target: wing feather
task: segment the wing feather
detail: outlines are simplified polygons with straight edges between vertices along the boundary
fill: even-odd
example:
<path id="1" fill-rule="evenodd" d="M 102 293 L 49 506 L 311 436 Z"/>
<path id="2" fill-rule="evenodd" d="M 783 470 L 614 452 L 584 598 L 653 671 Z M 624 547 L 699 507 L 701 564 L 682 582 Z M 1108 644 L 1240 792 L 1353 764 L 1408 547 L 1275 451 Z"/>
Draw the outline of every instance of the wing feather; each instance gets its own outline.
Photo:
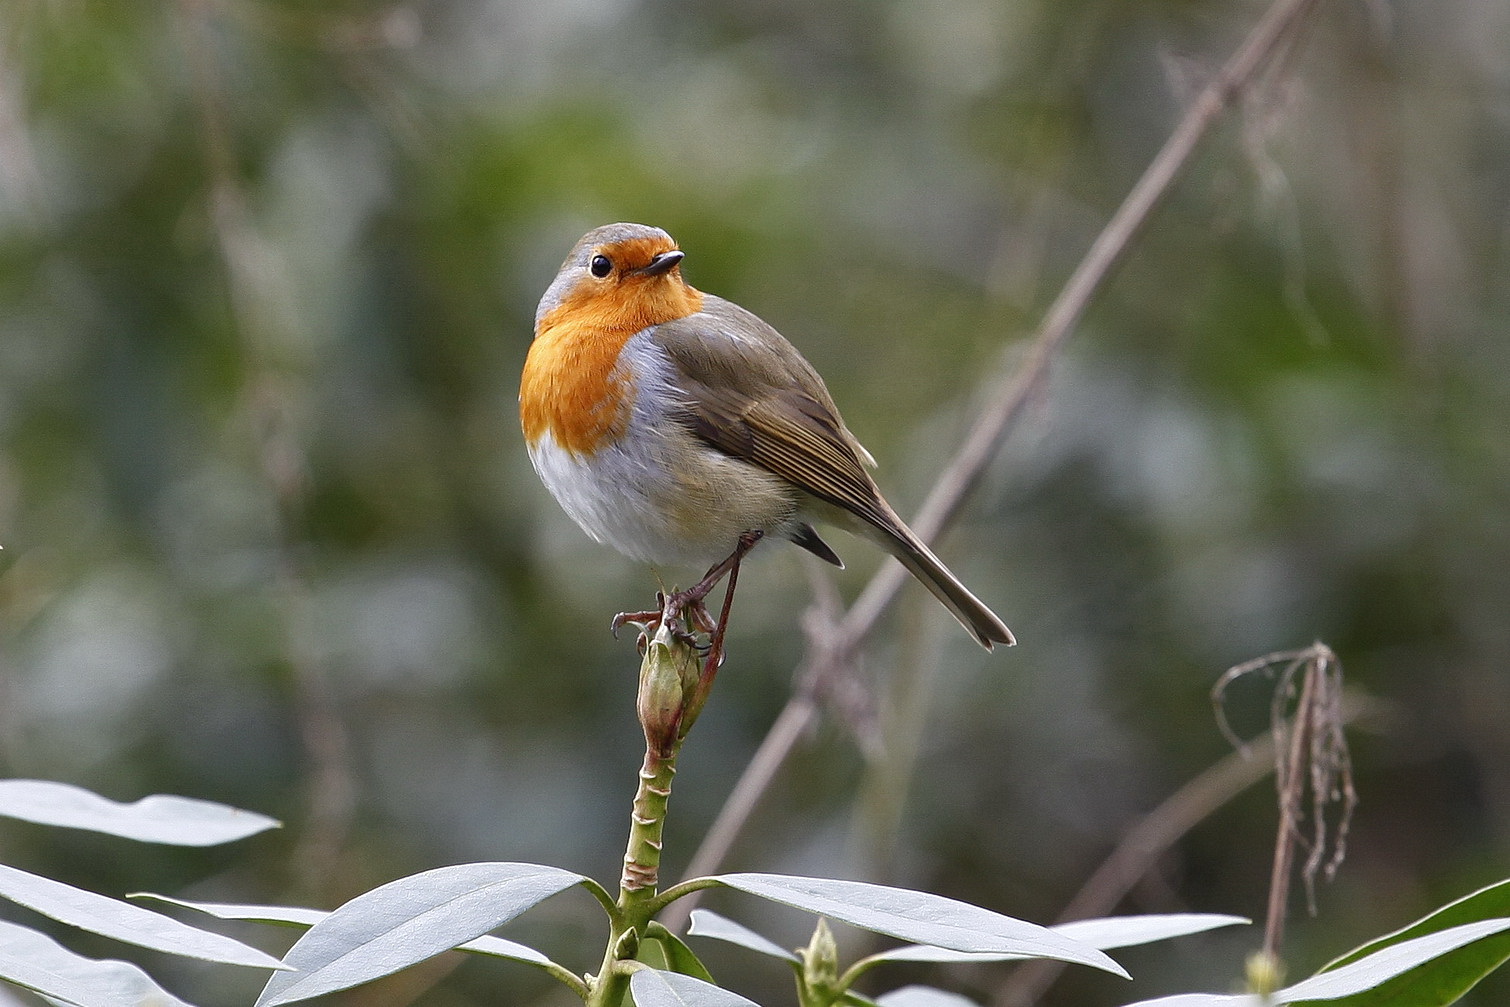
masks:
<path id="1" fill-rule="evenodd" d="M 676 363 L 682 380 L 684 419 L 698 436 L 719 450 L 768 470 L 817 497 L 884 529 L 891 524 L 888 511 L 865 467 L 870 457 L 846 429 L 820 377 L 781 336 L 751 313 L 710 295 L 702 312 L 658 327 L 657 339 Z M 727 335 L 727 328 L 750 334 L 752 324 L 761 338 Z M 710 340 L 720 340 L 715 353 L 710 346 Z"/>

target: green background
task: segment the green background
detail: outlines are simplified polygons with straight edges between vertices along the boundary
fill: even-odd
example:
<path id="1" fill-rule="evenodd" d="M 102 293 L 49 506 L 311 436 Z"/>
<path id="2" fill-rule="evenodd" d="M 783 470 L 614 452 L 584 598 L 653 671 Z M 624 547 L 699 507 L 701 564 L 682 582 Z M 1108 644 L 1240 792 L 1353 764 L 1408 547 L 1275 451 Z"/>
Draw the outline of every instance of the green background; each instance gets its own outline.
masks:
<path id="1" fill-rule="evenodd" d="M 990 387 L 1020 361 L 1045 307 L 1198 90 L 1264 11 L 1259 3 L 977 0 L 347 2 L 3 0 L 0 40 L 0 773 L 77 782 L 120 800 L 171 791 L 279 815 L 286 829 L 224 850 L 180 852 L 14 824 L 0 826 L 3 860 L 112 895 L 146 888 L 188 898 L 334 905 L 385 880 L 449 862 L 525 859 L 616 879 L 641 748 L 632 708 L 636 652 L 605 629 L 612 613 L 650 603 L 656 575 L 585 538 L 537 484 L 519 437 L 515 395 L 537 298 L 580 233 L 614 219 L 665 226 L 688 252 L 683 275 L 776 324 L 824 374 L 898 511 L 913 513 Z M 987 656 L 915 585 L 864 653 L 860 676 L 783 771 L 727 866 L 902 883 L 1048 923 L 1134 822 L 1230 748 L 1214 723 L 1209 688 L 1230 664 L 1323 640 L 1384 714 L 1351 733 L 1360 799 L 1346 863 L 1309 918 L 1297 893 L 1286 947 L 1294 975 L 1510 871 L 1510 6 L 1490 0 L 1323 4 L 1276 74 L 1216 130 L 1060 356 L 940 553 L 1022 640 Z M 798 550 L 763 546 L 742 577 L 727 667 L 682 759 L 665 858 L 677 874 L 789 693 L 811 588 Z M 1267 782 L 1205 819 L 1118 910 L 1263 913 L 1275 819 Z M 1121 954 L 1137 983 L 1071 971 L 1043 1003 L 1110 1005 L 1167 992 L 1230 989 L 1257 928 Z M 343 999 L 355 1005 L 567 1003 L 524 967 L 448 959 Z M 511 928 L 580 972 L 596 967 L 603 931 L 587 898 L 563 895 Z M 880 768 L 903 734 L 883 728 L 886 688 L 922 668 L 928 704 L 906 793 Z M 141 958 L 178 993 L 203 1004 L 250 1003 L 255 975 Z M 777 965 L 710 948 L 716 976 L 765 1004 L 791 1002 Z M 709 903 L 792 946 L 807 938 L 802 918 L 728 897 Z M 988 1003 L 1007 967 L 874 975 L 940 983 Z M 851 599 L 880 561 L 868 545 L 835 535 L 850 570 L 819 574 Z M 1242 734 L 1265 728 L 1268 686 L 1235 686 L 1228 711 Z M 87 954 L 125 956 L 120 945 L 69 936 Z M 1470 1002 L 1505 1002 L 1502 977 Z M 280 933 L 236 931 L 277 950 Z"/>

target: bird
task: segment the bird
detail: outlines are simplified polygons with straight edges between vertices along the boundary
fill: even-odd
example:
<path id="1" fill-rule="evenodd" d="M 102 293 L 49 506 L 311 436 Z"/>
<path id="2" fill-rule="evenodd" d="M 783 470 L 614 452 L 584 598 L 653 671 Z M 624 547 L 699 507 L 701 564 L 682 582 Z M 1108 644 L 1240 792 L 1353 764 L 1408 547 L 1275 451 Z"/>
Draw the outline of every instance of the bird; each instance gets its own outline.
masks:
<path id="1" fill-rule="evenodd" d="M 636 223 L 613 223 L 590 230 L 574 245 L 540 301 L 519 388 L 520 420 L 529 456 L 539 477 L 564 510 L 593 539 L 652 566 L 713 563 L 701 586 L 729 572 L 760 538 L 785 539 L 841 569 L 844 562 L 814 528 L 815 523 L 834 526 L 869 540 L 899 560 L 987 650 L 1016 641 L 1002 620 L 963 585 L 885 501 L 868 470 L 876 462 L 846 426 L 821 376 L 791 343 L 757 315 L 730 301 L 694 288 L 681 275 L 684 252 L 664 229 Z"/>

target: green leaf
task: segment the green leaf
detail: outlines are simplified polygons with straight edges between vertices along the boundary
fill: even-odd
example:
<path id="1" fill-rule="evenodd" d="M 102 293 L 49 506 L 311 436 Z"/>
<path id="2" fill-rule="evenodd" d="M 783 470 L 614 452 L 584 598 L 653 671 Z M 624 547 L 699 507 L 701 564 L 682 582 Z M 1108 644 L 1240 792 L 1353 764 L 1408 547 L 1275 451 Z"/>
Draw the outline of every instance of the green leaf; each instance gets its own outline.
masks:
<path id="1" fill-rule="evenodd" d="M 1287 1004 L 1321 1000 L 1358 1007 L 1436 1007 L 1454 1002 L 1483 977 L 1487 958 L 1493 958 L 1495 966 L 1505 960 L 1510 933 L 1510 918 L 1470 923 L 1388 945 L 1363 957 L 1323 972 L 1278 992 L 1275 999 Z M 1450 953 L 1481 943 L 1492 945 L 1487 955 L 1465 957 Z M 1500 934 L 1498 941 L 1483 940 Z"/>
<path id="2" fill-rule="evenodd" d="M 795 953 L 783 948 L 759 934 L 740 924 L 705 909 L 696 909 L 691 913 L 688 934 L 720 940 L 799 965 L 801 960 Z"/>
<path id="3" fill-rule="evenodd" d="M 478 863 L 439 868 L 392 882 L 352 899 L 311 928 L 285 955 L 284 962 L 298 972 L 274 975 L 256 1002 L 256 1007 L 291 1003 L 354 986 L 392 973 L 477 938 L 560 891 L 585 881 L 583 876 L 554 867 L 515 863 Z"/>
<path id="4" fill-rule="evenodd" d="M 245 921 L 303 929 L 308 929 L 331 915 L 329 911 L 296 907 L 198 902 L 177 899 L 150 893 L 136 893 L 128 897 L 150 899 L 212 915 L 220 919 Z M 543 967 L 552 964 L 549 958 L 537 950 L 513 941 L 491 936 L 483 936 L 458 946 L 455 950 L 508 959 Z"/>
<path id="5" fill-rule="evenodd" d="M 169 795 L 153 795 L 125 805 L 72 785 L 40 780 L 12 779 L 0 781 L 0 815 L 40 824 L 90 830 L 144 842 L 189 846 L 210 846 L 238 840 L 281 825 L 276 819 L 219 804 Z"/>
<path id="6" fill-rule="evenodd" d="M 651 921 L 647 928 L 642 947 L 647 943 L 652 943 L 661 947 L 665 970 L 700 979 L 711 984 L 715 981 L 705 966 L 690 948 L 665 926 L 655 921 Z"/>
<path id="7" fill-rule="evenodd" d="M 765 874 L 731 874 L 711 879 L 728 887 L 903 940 L 961 951 L 1041 957 L 1089 965 L 1127 978 L 1127 973 L 1103 952 L 1044 927 L 933 894 L 858 882 Z"/>
<path id="8" fill-rule="evenodd" d="M 159 987 L 149 976 L 134 965 L 118 961 L 89 959 L 72 952 L 45 935 L 15 923 L 0 920 L 0 978 L 58 1001 L 83 1007 L 139 1007 L 145 1003 L 167 1007 L 190 1007 L 186 1003 Z"/>
<path id="9" fill-rule="evenodd" d="M 760 1007 L 752 1001 L 707 982 L 682 974 L 646 968 L 636 971 L 630 981 L 630 992 L 637 1007 Z"/>
<path id="10" fill-rule="evenodd" d="M 915 985 L 901 988 L 879 997 L 876 1002 L 881 1007 L 979 1007 L 975 1002 L 965 997 L 930 987 Z"/>
<path id="11" fill-rule="evenodd" d="M 635 954 L 633 960 L 653 969 L 669 970 L 669 962 L 665 947 L 658 942 L 646 939 L 640 941 Z M 626 998 L 625 1003 L 631 1002 Z"/>
<path id="12" fill-rule="evenodd" d="M 228 964 L 281 970 L 285 968 L 277 959 L 228 937 L 194 928 L 164 915 L 0 864 L 0 896 L 69 925 L 128 943 L 177 955 Z"/>
<path id="13" fill-rule="evenodd" d="M 1443 956 L 1419 974 L 1406 975 L 1390 981 L 1388 985 L 1337 1002 L 1362 1007 L 1366 1005 L 1445 1004 L 1453 1002 L 1484 977 L 1510 959 L 1510 933 L 1478 941 Z M 1369 942 L 1328 964 L 1321 973 L 1332 971 L 1390 946 L 1451 927 L 1490 919 L 1510 917 L 1510 878 L 1474 892 L 1440 908 L 1404 928 Z"/>
<path id="14" fill-rule="evenodd" d="M 1333 1006 L 1343 1004 L 1358 1007 L 1441 1007 L 1459 998 L 1467 986 L 1452 993 L 1455 983 L 1442 984 L 1434 966 L 1439 962 L 1451 961 L 1451 952 L 1510 931 L 1510 919 L 1479 921 L 1395 943 L 1276 992 L 1268 1002 L 1254 995 L 1185 994 L 1138 1002 L 1127 1007 L 1274 1007 L 1318 1001 Z"/>
<path id="15" fill-rule="evenodd" d="M 1445 905 L 1407 926 L 1369 942 L 1327 964 L 1321 971 L 1330 971 L 1390 945 L 1411 938 L 1442 930 L 1448 927 L 1484 920 L 1510 917 L 1510 878 L 1485 887 Z"/>

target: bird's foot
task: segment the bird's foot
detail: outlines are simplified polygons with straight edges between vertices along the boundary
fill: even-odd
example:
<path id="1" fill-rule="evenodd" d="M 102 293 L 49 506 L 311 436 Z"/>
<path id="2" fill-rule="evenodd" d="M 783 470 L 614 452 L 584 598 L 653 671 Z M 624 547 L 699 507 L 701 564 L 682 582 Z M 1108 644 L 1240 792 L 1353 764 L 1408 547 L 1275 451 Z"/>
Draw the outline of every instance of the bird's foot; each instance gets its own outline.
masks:
<path id="1" fill-rule="evenodd" d="M 716 659 L 721 662 L 722 640 L 734 583 L 741 560 L 765 536 L 761 530 L 751 530 L 741 535 L 733 552 L 725 559 L 711 568 L 698 583 L 683 591 L 658 592 L 656 598 L 659 608 L 655 610 L 618 613 L 611 622 L 611 630 L 616 637 L 623 626 L 633 624 L 639 629 L 638 646 L 642 653 L 649 638 L 663 625 L 669 625 L 678 639 L 694 646 L 705 658 L 716 653 Z M 716 622 L 706 606 L 706 598 L 725 577 L 730 577 L 730 590 L 726 593 L 722 616 Z M 699 634 L 708 637 L 706 641 L 699 639 Z"/>
<path id="2" fill-rule="evenodd" d="M 658 609 L 635 612 L 618 613 L 611 621 L 611 630 L 616 639 L 623 626 L 634 625 L 638 630 L 638 646 L 642 654 L 648 639 L 656 633 L 663 624 L 670 625 L 673 635 L 680 641 L 696 648 L 700 654 L 707 654 L 709 643 L 699 639 L 698 634 L 712 634 L 716 626 L 702 598 L 696 595 L 695 588 L 684 591 L 671 593 L 657 592 Z"/>

